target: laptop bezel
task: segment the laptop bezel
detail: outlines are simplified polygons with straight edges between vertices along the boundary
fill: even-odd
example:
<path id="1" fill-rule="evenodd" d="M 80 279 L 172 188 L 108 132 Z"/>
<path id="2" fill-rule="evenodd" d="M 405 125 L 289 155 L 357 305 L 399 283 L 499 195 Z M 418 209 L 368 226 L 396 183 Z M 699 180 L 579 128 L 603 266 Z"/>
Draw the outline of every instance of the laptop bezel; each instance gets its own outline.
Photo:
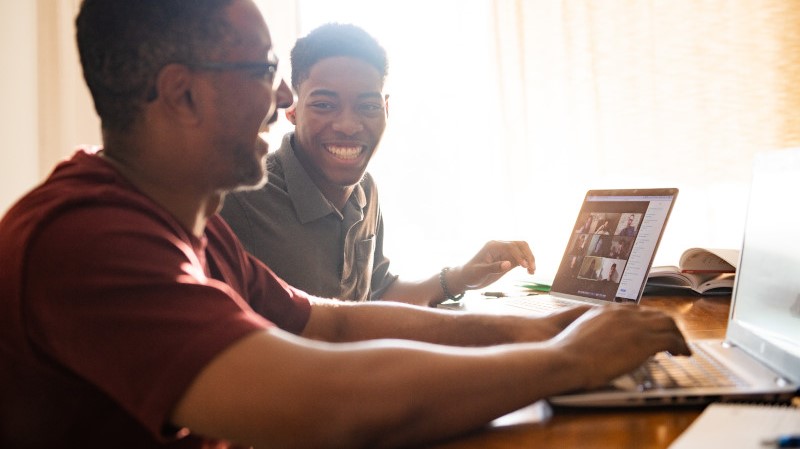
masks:
<path id="1" fill-rule="evenodd" d="M 744 277 L 737 274 L 734 283 L 731 305 L 728 318 L 726 333 L 726 343 L 738 347 L 742 350 L 783 376 L 789 382 L 800 385 L 800 357 L 797 353 L 793 354 L 778 343 L 772 341 L 772 337 L 768 334 L 759 332 L 755 327 L 751 327 L 737 319 L 737 305 L 741 304 L 741 282 Z M 754 158 L 750 193 L 748 203 L 745 226 L 738 263 L 737 267 L 744 267 L 745 258 L 752 257 L 747 247 L 747 227 L 751 225 L 750 221 L 754 219 L 754 215 L 752 203 L 755 190 L 762 188 L 756 183 L 760 182 L 759 177 L 764 176 L 774 177 L 774 171 L 778 169 L 800 168 L 800 148 L 769 151 L 757 153 Z"/>
<path id="2" fill-rule="evenodd" d="M 570 256 L 570 245 L 574 231 L 578 225 L 590 197 L 641 196 L 670 196 L 671 200 L 665 215 L 652 252 L 644 272 L 648 272 L 654 261 L 657 250 L 660 244 L 679 193 L 679 188 L 670 187 L 668 188 L 638 188 L 616 189 L 590 189 L 585 194 L 569 236 L 564 246 L 564 252 L 559 262 L 559 268 L 556 277 Z M 641 283 L 635 299 L 621 301 L 617 296 L 610 300 L 600 299 L 568 293 L 557 289 L 557 282 L 554 280 L 550 295 L 558 298 L 592 303 L 599 305 L 617 302 L 633 303 L 638 304 L 641 300 L 646 284 L 646 273 Z M 638 240 L 639 236 L 637 233 L 634 243 Z"/>

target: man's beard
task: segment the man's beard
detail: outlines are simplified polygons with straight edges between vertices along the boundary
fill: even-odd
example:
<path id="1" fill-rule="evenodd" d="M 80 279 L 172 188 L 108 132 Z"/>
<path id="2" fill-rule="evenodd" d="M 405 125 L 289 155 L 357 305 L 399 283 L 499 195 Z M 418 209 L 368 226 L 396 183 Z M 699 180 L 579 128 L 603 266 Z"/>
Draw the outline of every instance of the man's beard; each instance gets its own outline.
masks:
<path id="1" fill-rule="evenodd" d="M 256 190 L 264 186 L 267 182 L 266 159 L 267 152 L 265 150 L 262 157 L 257 157 L 258 152 L 253 150 L 252 148 L 248 149 L 242 146 L 238 146 L 235 151 L 237 164 L 236 163 L 235 176 L 236 185 L 232 189 L 236 191 L 245 190 Z M 265 145 L 265 143 L 259 138 L 256 145 Z"/>

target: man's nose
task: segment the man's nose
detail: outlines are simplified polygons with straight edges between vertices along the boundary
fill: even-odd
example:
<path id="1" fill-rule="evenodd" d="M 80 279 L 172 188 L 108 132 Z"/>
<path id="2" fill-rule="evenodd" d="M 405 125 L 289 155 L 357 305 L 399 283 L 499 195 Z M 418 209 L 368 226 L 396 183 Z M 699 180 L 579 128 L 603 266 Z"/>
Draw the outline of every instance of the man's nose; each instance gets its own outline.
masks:
<path id="1" fill-rule="evenodd" d="M 276 91 L 276 103 L 278 109 L 284 109 L 290 107 L 293 103 L 294 99 L 293 94 L 291 90 L 285 80 L 286 79 L 281 78 L 280 83 Z"/>
<path id="2" fill-rule="evenodd" d="M 340 132 L 346 135 L 352 135 L 362 131 L 364 127 L 357 115 L 351 112 L 343 111 L 332 124 L 333 131 Z"/>

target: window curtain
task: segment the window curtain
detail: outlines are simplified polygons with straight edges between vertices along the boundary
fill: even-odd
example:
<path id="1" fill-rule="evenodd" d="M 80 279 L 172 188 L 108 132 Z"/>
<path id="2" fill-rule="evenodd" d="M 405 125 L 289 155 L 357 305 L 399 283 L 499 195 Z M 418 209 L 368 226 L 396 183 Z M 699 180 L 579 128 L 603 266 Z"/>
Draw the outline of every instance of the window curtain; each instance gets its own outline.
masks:
<path id="1" fill-rule="evenodd" d="M 752 157 L 758 151 L 800 144 L 800 27 L 800 3 L 791 1 L 725 0 L 618 1 L 580 1 L 545 2 L 499 1 L 494 3 L 499 82 L 497 86 L 509 178 L 515 181 L 509 192 L 526 192 L 516 202 L 529 194 L 522 181 L 529 167 L 547 167 L 536 177 L 546 185 L 557 191 L 570 182 L 585 187 L 674 186 L 682 189 L 659 251 L 662 263 L 675 263 L 681 251 L 689 246 L 739 247 Z"/>
<path id="2" fill-rule="evenodd" d="M 379 183 L 387 229 L 387 253 L 393 260 L 395 271 L 403 275 L 428 275 L 444 265 L 463 263 L 488 239 L 526 239 L 534 249 L 542 278 L 554 274 L 586 188 L 679 187 L 681 191 L 655 263 L 675 263 L 681 252 L 689 246 L 739 247 L 753 153 L 800 144 L 800 6 L 793 0 L 699 0 L 639 1 L 462 0 L 375 2 L 367 0 L 297 0 L 297 32 L 302 36 L 321 23 L 335 21 L 359 24 L 380 40 L 390 55 L 390 73 L 386 91 L 391 94 L 389 125 L 370 169 Z"/>

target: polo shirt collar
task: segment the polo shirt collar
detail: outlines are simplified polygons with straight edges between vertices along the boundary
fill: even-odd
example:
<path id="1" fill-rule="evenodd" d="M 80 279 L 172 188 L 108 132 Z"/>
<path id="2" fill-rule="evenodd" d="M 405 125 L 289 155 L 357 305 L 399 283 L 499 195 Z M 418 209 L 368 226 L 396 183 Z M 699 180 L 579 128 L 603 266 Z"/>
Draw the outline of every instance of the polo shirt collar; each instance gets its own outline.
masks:
<path id="1" fill-rule="evenodd" d="M 284 172 L 287 191 L 300 221 L 303 224 L 314 221 L 330 214 L 335 214 L 342 220 L 342 215 L 322 193 L 310 177 L 296 156 L 292 145 L 294 133 L 290 132 L 284 136 L 281 146 L 276 152 L 276 156 L 279 160 Z M 360 182 L 355 187 L 345 207 L 350 207 L 352 203 L 360 212 L 366 205 L 366 195 Z"/>

